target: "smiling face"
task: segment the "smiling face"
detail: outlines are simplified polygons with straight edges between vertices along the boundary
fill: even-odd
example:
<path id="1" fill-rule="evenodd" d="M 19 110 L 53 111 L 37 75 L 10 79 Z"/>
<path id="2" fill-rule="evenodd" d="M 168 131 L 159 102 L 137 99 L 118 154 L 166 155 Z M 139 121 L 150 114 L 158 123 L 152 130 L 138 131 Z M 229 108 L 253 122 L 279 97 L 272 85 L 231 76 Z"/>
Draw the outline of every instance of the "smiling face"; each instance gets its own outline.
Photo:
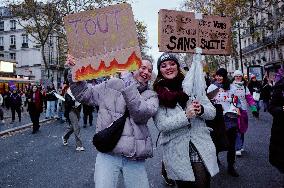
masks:
<path id="1" fill-rule="evenodd" d="M 162 62 L 159 68 L 162 75 L 165 79 L 173 79 L 177 76 L 178 72 L 178 67 L 176 62 L 171 60 L 166 61 Z"/>
<path id="2" fill-rule="evenodd" d="M 242 75 L 237 75 L 235 76 L 234 77 L 235 81 L 237 82 L 241 82 L 242 80 Z"/>
<path id="3" fill-rule="evenodd" d="M 223 76 L 219 75 L 215 75 L 217 76 L 215 77 L 217 82 L 220 84 L 223 83 L 223 78 L 224 80 Z"/>
<path id="4" fill-rule="evenodd" d="M 138 70 L 135 72 L 134 77 L 137 81 L 141 83 L 145 83 L 150 80 L 152 76 L 152 72 L 153 68 L 152 63 L 148 60 L 142 60 L 142 63 Z"/>

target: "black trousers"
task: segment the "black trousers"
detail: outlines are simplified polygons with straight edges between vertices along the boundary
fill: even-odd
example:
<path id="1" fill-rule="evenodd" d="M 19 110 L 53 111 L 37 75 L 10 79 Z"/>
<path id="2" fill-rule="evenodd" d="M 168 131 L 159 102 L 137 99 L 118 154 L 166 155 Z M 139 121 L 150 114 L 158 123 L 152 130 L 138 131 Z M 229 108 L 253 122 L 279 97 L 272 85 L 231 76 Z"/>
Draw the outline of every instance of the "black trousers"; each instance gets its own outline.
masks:
<path id="1" fill-rule="evenodd" d="M 192 166 L 195 178 L 195 182 L 186 181 L 182 181 L 178 180 L 176 182 L 178 188 L 209 188 L 210 186 L 210 175 L 205 166 L 203 163 L 198 163 L 192 163 Z"/>
<path id="2" fill-rule="evenodd" d="M 92 125 L 93 117 L 93 112 L 92 111 L 90 112 L 84 112 L 83 115 L 84 125 L 87 125 L 87 122 L 89 116 L 89 125 Z"/>
<path id="3" fill-rule="evenodd" d="M 15 112 L 17 112 L 19 119 L 20 122 L 21 120 L 21 108 L 19 107 L 13 107 L 11 106 L 12 117 L 12 121 L 15 121 Z"/>
<path id="4" fill-rule="evenodd" d="M 30 117 L 33 124 L 33 130 L 35 131 L 39 130 L 40 125 L 39 124 L 40 113 L 34 112 L 30 112 L 29 115 L 30 113 Z"/>
<path id="5" fill-rule="evenodd" d="M 0 120 L 3 120 L 4 118 L 4 113 L 2 107 L 0 107 Z"/>
<path id="6" fill-rule="evenodd" d="M 228 140 L 228 147 L 227 158 L 228 166 L 233 166 L 235 162 L 235 151 L 236 153 L 235 146 L 237 134 L 237 127 L 235 127 L 228 129 L 226 132 L 226 133 Z"/>

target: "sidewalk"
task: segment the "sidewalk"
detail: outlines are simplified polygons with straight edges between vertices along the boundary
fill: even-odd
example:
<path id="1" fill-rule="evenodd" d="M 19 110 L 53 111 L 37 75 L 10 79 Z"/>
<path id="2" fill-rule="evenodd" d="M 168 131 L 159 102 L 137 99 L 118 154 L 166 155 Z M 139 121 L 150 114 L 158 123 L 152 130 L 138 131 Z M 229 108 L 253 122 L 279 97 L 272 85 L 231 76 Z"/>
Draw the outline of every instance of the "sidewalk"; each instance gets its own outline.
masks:
<path id="1" fill-rule="evenodd" d="M 11 125 L 12 119 L 11 110 L 4 107 L 2 107 L 4 114 L 4 123 L 0 122 L 0 136 L 7 135 L 5 134 L 9 134 L 12 132 L 18 131 L 24 129 L 33 127 L 32 126 L 32 124 L 29 113 L 27 111 L 25 106 L 24 109 L 21 114 L 21 122 L 19 122 L 19 119 L 17 113 L 15 115 L 15 122 L 12 124 Z M 49 121 L 54 120 L 56 119 L 45 119 L 45 112 L 42 112 L 40 118 L 40 123 L 43 123 Z"/>

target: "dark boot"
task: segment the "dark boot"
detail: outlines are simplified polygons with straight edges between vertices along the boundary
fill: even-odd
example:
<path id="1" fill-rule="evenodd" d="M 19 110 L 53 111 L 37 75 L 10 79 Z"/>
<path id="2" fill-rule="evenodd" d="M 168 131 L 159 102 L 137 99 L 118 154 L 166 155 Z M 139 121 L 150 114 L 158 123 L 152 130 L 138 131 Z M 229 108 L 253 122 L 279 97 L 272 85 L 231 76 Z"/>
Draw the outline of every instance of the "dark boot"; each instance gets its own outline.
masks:
<path id="1" fill-rule="evenodd" d="M 162 162 L 162 167 L 161 174 L 164 179 L 165 183 L 170 186 L 175 186 L 175 181 L 171 179 L 168 178 L 167 174 L 163 161 Z"/>
<path id="2" fill-rule="evenodd" d="M 239 177 L 239 175 L 234 166 L 235 165 L 229 165 L 228 168 L 228 174 L 234 177 Z"/>

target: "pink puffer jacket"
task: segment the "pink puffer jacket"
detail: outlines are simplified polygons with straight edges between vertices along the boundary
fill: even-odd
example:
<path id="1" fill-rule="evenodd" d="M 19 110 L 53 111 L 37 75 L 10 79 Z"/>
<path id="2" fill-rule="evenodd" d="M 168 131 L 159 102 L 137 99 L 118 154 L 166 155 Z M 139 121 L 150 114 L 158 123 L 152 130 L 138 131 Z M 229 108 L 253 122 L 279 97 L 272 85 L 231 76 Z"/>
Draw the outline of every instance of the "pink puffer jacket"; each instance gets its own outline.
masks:
<path id="1" fill-rule="evenodd" d="M 130 116 L 126 121 L 122 136 L 114 149 L 110 154 L 118 154 L 134 159 L 144 159 L 153 156 L 152 146 L 152 142 L 147 125 L 149 119 L 156 114 L 159 105 L 157 95 L 154 91 L 147 89 L 140 94 L 135 84 L 125 87 L 124 82 L 120 79 L 114 78 L 95 86 L 94 86 L 85 82 L 71 82 L 70 87 L 74 96 L 79 102 L 94 106 L 99 106 L 99 108 L 96 126 L 96 132 L 100 131 L 106 128 L 115 120 L 122 116 L 127 106 L 129 110 Z"/>

